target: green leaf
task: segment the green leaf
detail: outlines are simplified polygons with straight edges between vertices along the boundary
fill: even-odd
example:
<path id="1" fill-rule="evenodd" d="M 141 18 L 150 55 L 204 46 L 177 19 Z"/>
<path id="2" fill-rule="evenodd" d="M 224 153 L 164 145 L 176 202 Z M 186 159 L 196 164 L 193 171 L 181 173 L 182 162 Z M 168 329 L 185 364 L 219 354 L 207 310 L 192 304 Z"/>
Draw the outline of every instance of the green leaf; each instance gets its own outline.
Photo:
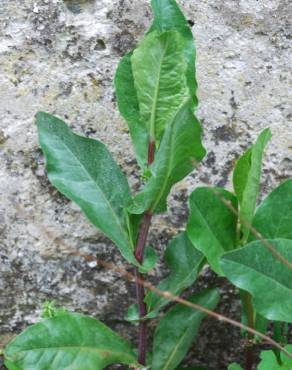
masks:
<path id="1" fill-rule="evenodd" d="M 177 304 L 170 309 L 160 321 L 154 335 L 152 370 L 170 370 L 175 369 L 178 364 L 182 361 L 198 332 L 201 321 L 207 315 L 205 314 L 185 305 Z M 215 308 L 219 301 L 219 295 L 217 290 L 207 290 L 199 294 L 192 295 L 189 299 L 190 302 L 197 304 L 212 310 Z"/>
<path id="2" fill-rule="evenodd" d="M 264 150 L 268 142 L 271 138 L 271 132 L 269 129 L 265 129 L 259 136 L 255 144 L 243 154 L 243 155 L 238 161 L 234 170 L 233 181 L 234 189 L 240 204 L 240 219 L 245 223 L 251 224 L 256 206 L 256 203 L 259 190 L 261 171 L 262 161 Z M 249 233 L 249 229 L 246 225 L 242 225 L 242 244 L 244 244 L 248 238 Z"/>
<path id="3" fill-rule="evenodd" d="M 221 259 L 221 266 L 225 275 L 234 285 L 251 293 L 255 309 L 262 315 L 270 320 L 292 322 L 292 270 L 273 255 L 261 241 L 255 241 L 240 249 L 227 253 Z M 285 239 L 267 240 L 270 245 L 287 260 L 292 263 L 292 241 Z"/>
<path id="4" fill-rule="evenodd" d="M 125 210 L 132 202 L 129 187 L 126 178 L 111 156 L 104 144 L 98 141 L 74 134 L 63 121 L 49 114 L 40 112 L 36 116 L 39 132 L 39 138 L 42 149 L 45 155 L 49 180 L 60 192 L 73 201 L 78 204 L 90 221 L 107 235 L 118 247 L 124 257 L 133 264 L 138 264 L 133 254 L 133 247 L 128 231 L 128 216 Z"/>
<path id="5" fill-rule="evenodd" d="M 120 62 L 116 72 L 115 81 L 116 94 L 119 110 L 122 115 L 128 123 L 138 162 L 141 168 L 145 171 L 147 166 L 148 146 L 149 137 L 147 127 L 143 123 L 140 116 L 138 99 L 135 87 L 131 62 L 132 51 L 124 56 Z M 162 32 L 171 30 L 179 32 L 182 38 L 180 41 L 180 47 L 183 51 L 185 63 L 187 64 L 186 71 L 186 82 L 190 92 L 190 97 L 192 100 L 193 106 L 197 106 L 197 101 L 196 92 L 197 84 L 195 76 L 195 49 L 193 37 L 187 21 L 178 6 L 174 0 L 153 0 L 152 5 L 154 16 L 154 21 L 148 33 L 155 31 Z"/>
<path id="6" fill-rule="evenodd" d="M 207 368 L 203 367 L 180 367 L 176 368 L 176 370 L 207 370 Z"/>
<path id="7" fill-rule="evenodd" d="M 244 370 L 242 368 L 239 364 L 234 363 L 230 365 L 229 364 L 228 370 Z"/>
<path id="8" fill-rule="evenodd" d="M 187 21 L 175 0 L 152 0 L 151 3 L 154 15 L 154 21 L 151 27 L 150 32 L 154 31 L 154 30 L 163 32 L 169 30 L 175 30 L 180 33 L 184 40 L 182 44 L 184 49 L 184 56 L 187 63 L 187 70 L 186 74 L 187 82 L 189 89 L 191 93 L 191 97 L 195 106 L 197 106 L 197 99 L 196 95 L 197 83 L 195 73 L 195 46 L 193 38 L 192 32 Z"/>
<path id="9" fill-rule="evenodd" d="M 128 309 L 124 318 L 126 321 L 134 323 L 140 321 L 139 310 L 138 304 L 131 304 Z"/>
<path id="10" fill-rule="evenodd" d="M 91 370 L 102 369 L 111 364 L 117 364 L 119 363 L 137 366 L 135 354 L 127 342 L 106 326 L 93 318 L 78 314 L 71 314 L 67 313 L 40 322 L 28 328 L 11 342 L 7 346 L 4 353 L 5 359 L 5 363 L 8 369 L 35 370 L 42 370 L 46 369 L 55 370 L 67 369 L 74 370 Z"/>
<path id="11" fill-rule="evenodd" d="M 260 357 L 261 357 L 261 361 L 258 367 L 258 370 L 291 370 L 292 368 L 292 359 L 287 356 L 281 352 L 281 358 L 282 364 L 280 365 L 277 360 L 276 356 L 272 350 L 268 350 L 270 351 L 262 351 Z M 289 345 L 285 347 L 286 350 L 292 354 L 292 345 Z"/>
<path id="12" fill-rule="evenodd" d="M 168 123 L 171 122 L 179 109 L 189 98 L 190 94 L 186 82 L 186 70 L 187 66 L 184 59 L 183 48 L 183 39 L 179 32 L 173 31 L 168 31 L 161 33 L 155 31 L 148 34 L 140 44 L 138 48 L 134 50 L 131 59 L 134 82 L 138 98 L 140 115 L 142 122 L 146 126 L 152 141 L 159 142 Z"/>
<path id="13" fill-rule="evenodd" d="M 161 290 L 170 292 L 174 295 L 179 295 L 183 290 L 192 285 L 196 278 L 199 271 L 202 266 L 204 258 L 202 254 L 194 248 L 192 244 L 187 237 L 186 233 L 182 233 L 172 240 L 167 248 L 164 256 L 165 262 L 171 272 L 165 279 L 161 281 L 158 287 Z M 145 301 L 147 304 L 149 316 L 155 316 L 159 310 L 169 302 L 166 298 L 159 296 L 153 292 L 149 292 L 146 297 Z"/>
<path id="14" fill-rule="evenodd" d="M 263 201 L 257 210 L 253 222 L 253 226 L 257 231 L 261 233 L 264 238 L 271 239 L 281 238 L 292 239 L 292 180 L 287 180 L 269 194 L 267 198 Z M 255 240 L 256 238 L 252 233 L 250 236 L 250 240 Z"/>
<path id="15" fill-rule="evenodd" d="M 151 247 L 147 246 L 145 249 L 144 256 L 144 260 L 142 265 L 139 269 L 140 272 L 143 273 L 147 273 L 152 270 L 155 266 L 158 260 L 158 256 L 155 250 Z"/>
<path id="16" fill-rule="evenodd" d="M 236 248 L 236 236 L 237 218 L 233 211 L 221 200 L 229 202 L 232 207 L 237 210 L 237 200 L 235 196 L 226 190 L 218 188 L 199 187 L 191 195 L 189 199 L 190 209 L 190 215 L 187 227 L 187 232 L 190 239 L 194 246 L 204 254 L 213 270 L 220 275 L 224 275 L 223 274 L 219 261 L 220 256 L 226 252 Z"/>
<path id="17" fill-rule="evenodd" d="M 178 112 L 171 123 L 165 131 L 161 144 L 157 153 L 153 164 L 150 168 L 152 176 L 148 181 L 142 191 L 137 194 L 134 199 L 134 205 L 130 210 L 134 213 L 141 213 L 147 210 L 159 212 L 165 211 L 167 207 L 166 202 L 167 197 L 173 185 L 181 180 L 191 172 L 203 158 L 205 154 L 205 150 L 202 145 L 201 140 L 201 127 L 191 110 L 187 102 Z"/>
<path id="18" fill-rule="evenodd" d="M 140 118 L 139 106 L 136 89 L 135 90 L 131 61 L 132 52 L 122 58 L 118 66 L 115 77 L 115 87 L 119 111 L 126 121 L 127 121 L 135 150 L 138 163 L 142 169 L 146 169 L 147 165 L 149 134 L 147 128 L 143 123 Z"/>

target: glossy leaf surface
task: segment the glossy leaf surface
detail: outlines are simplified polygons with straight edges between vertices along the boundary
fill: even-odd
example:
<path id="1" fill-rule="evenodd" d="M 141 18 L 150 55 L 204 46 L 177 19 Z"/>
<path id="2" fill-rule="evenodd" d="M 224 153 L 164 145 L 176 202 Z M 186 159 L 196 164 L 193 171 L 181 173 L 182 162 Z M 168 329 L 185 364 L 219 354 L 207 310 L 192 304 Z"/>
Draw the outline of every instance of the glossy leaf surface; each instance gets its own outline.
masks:
<path id="1" fill-rule="evenodd" d="M 130 209 L 134 213 L 141 213 L 146 210 L 153 212 L 161 212 L 166 210 L 166 200 L 172 186 L 181 180 L 191 172 L 203 158 L 205 154 L 205 150 L 202 145 L 201 140 L 201 129 L 200 124 L 196 119 L 189 106 L 189 104 L 185 104 L 176 115 L 171 123 L 166 130 L 153 164 L 150 168 L 152 176 L 148 181 L 142 191 L 137 194 L 134 199 L 135 206 Z"/>
<path id="2" fill-rule="evenodd" d="M 175 295 L 180 294 L 183 290 L 192 285 L 196 278 L 199 271 L 202 266 L 204 259 L 203 255 L 198 251 L 194 247 L 188 238 L 186 233 L 182 233 L 172 240 L 167 248 L 164 256 L 165 262 L 171 273 L 159 283 L 158 288 L 163 291 L 168 291 Z M 148 311 L 154 316 L 159 310 L 169 302 L 166 298 L 159 296 L 152 292 L 149 292 L 146 297 L 146 302 L 148 307 Z"/>
<path id="3" fill-rule="evenodd" d="M 179 32 L 173 31 L 168 31 L 161 33 L 155 31 L 148 34 L 134 51 L 131 58 L 131 62 L 134 79 L 134 83 L 137 93 L 141 120 L 148 130 L 150 137 L 153 141 L 159 142 L 167 124 L 172 121 L 178 110 L 190 96 L 185 77 L 187 65 L 184 59 L 183 48 L 183 40 Z"/>
<path id="4" fill-rule="evenodd" d="M 271 239 L 281 238 L 292 239 L 292 180 L 287 180 L 269 194 L 265 200 L 261 204 L 257 210 L 253 222 L 254 228 L 261 233 L 264 238 Z M 249 238 L 254 241 L 256 238 L 252 233 Z"/>
<path id="5" fill-rule="evenodd" d="M 260 314 L 270 320 L 292 322 L 292 270 L 278 259 L 259 241 L 255 241 L 240 249 L 227 253 L 221 259 L 221 267 L 226 277 L 237 287 L 247 291 L 252 295 L 255 308 Z M 268 240 L 275 250 L 291 263 L 292 261 L 292 241 L 285 239 L 277 239 L 275 240 Z"/>
<path id="6" fill-rule="evenodd" d="M 60 192 L 73 201 L 78 204 L 90 221 L 107 235 L 119 248 L 122 254 L 128 261 L 137 264 L 132 252 L 133 248 L 128 233 L 128 221 L 125 208 L 131 204 L 130 190 L 126 178 L 103 143 L 89 138 L 79 136 L 73 133 L 63 121 L 51 115 L 44 113 L 38 113 L 36 117 L 39 131 L 39 136 L 41 147 L 45 155 L 49 180 Z"/>
<path id="7" fill-rule="evenodd" d="M 271 132 L 269 129 L 265 129 L 259 136 L 255 144 L 243 154 L 243 155 L 238 161 L 234 170 L 233 181 L 234 189 L 240 204 L 240 219 L 243 220 L 242 231 L 243 235 L 242 240 L 243 245 L 247 241 L 250 230 L 244 223 L 251 224 L 256 206 L 256 203 L 259 190 L 262 162 L 263 154 L 266 146 L 271 137 Z"/>
<path id="8" fill-rule="evenodd" d="M 26 370 L 43 370 L 47 369 L 54 370 L 68 369 L 73 370 L 93 370 L 102 369 L 111 364 L 121 364 L 136 365 L 136 358 L 135 354 L 127 342 L 106 326 L 93 318 L 78 314 L 72 314 L 66 313 L 47 320 L 44 320 L 28 328 L 11 342 L 7 346 L 4 353 L 6 366 L 11 370 L 17 369 Z"/>
<path id="9" fill-rule="evenodd" d="M 183 38 L 184 57 L 187 63 L 187 71 L 186 75 L 187 81 L 188 86 L 191 93 L 191 98 L 195 106 L 197 105 L 197 99 L 196 95 L 197 83 L 195 73 L 195 46 L 193 38 L 192 32 L 186 19 L 184 15 L 177 4 L 175 0 L 152 0 L 151 3 L 153 11 L 154 17 L 154 21 L 150 30 L 151 31 L 155 30 L 160 31 L 175 30 L 179 32 Z"/>
<path id="10" fill-rule="evenodd" d="M 176 368 L 184 358 L 194 339 L 198 332 L 201 321 L 207 315 L 205 314 L 185 305 L 176 304 L 175 306 L 170 309 L 160 321 L 154 335 L 153 350 L 153 359 L 151 369 L 154 370 L 171 370 Z M 219 301 L 219 293 L 215 290 L 207 290 L 199 294 L 194 295 L 189 298 L 190 302 L 203 306 L 211 310 L 215 308 Z"/>
<path id="11" fill-rule="evenodd" d="M 135 150 L 138 163 L 142 169 L 146 169 L 147 164 L 149 134 L 147 128 L 140 118 L 139 106 L 136 89 L 135 90 L 131 61 L 131 57 L 132 53 L 128 53 L 122 58 L 118 66 L 115 77 L 115 87 L 119 111 L 126 121 L 127 121 Z"/>
<path id="12" fill-rule="evenodd" d="M 258 367 L 258 370 L 291 370 L 292 368 L 292 359 L 282 353 L 280 355 L 282 363 L 281 365 L 279 364 L 275 355 L 273 351 L 269 350 L 270 351 L 262 351 L 260 357 L 261 357 L 261 361 Z M 286 350 L 292 354 L 292 345 L 289 345 L 285 347 Z"/>
<path id="13" fill-rule="evenodd" d="M 222 276 L 223 274 L 219 261 L 220 256 L 236 247 L 236 235 L 237 217 L 227 205 L 222 200 L 222 196 L 225 201 L 229 202 L 232 207 L 237 211 L 237 199 L 233 194 L 220 188 L 214 188 L 202 187 L 196 189 L 191 195 L 189 199 L 190 210 L 190 214 L 187 227 L 187 232 L 190 239 L 194 246 L 204 254 L 213 270 Z"/>

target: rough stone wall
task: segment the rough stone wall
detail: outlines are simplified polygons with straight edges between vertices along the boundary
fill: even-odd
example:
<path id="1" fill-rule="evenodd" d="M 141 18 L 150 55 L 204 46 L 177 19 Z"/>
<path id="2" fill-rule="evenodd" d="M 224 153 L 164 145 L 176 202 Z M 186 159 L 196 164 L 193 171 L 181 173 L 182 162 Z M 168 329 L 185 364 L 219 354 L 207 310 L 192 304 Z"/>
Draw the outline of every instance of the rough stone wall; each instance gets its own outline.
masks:
<path id="1" fill-rule="evenodd" d="M 64 249 L 80 250 L 117 263 L 122 261 L 118 253 L 110 242 L 91 226 L 76 206 L 69 202 L 49 184 L 45 173 L 43 156 L 40 151 L 33 117 L 37 111 L 43 110 L 60 116 L 78 132 L 104 141 L 130 178 L 133 189 L 138 189 L 139 177 L 126 127 L 117 110 L 113 87 L 113 78 L 119 58 L 137 43 L 149 25 L 151 14 L 148 0 L 1 0 L 0 5 L 0 327 L 0 345 L 26 325 L 36 320 L 43 301 L 53 299 L 69 308 L 95 315 L 115 327 L 123 326 L 122 317 L 134 294 L 133 287 L 113 273 L 86 263 L 77 258 L 64 255 Z M 156 218 L 151 237 L 154 244 L 163 247 L 176 230 L 184 225 L 187 213 L 186 198 L 195 185 L 206 182 L 228 187 L 234 161 L 264 127 L 270 127 L 274 135 L 267 152 L 264 168 L 262 195 L 281 180 L 292 176 L 291 39 L 292 6 L 290 0 L 180 0 L 180 4 L 191 23 L 197 46 L 197 71 L 200 105 L 198 113 L 204 128 L 204 141 L 209 153 L 200 169 L 178 185 L 170 198 L 168 215 Z M 156 274 L 162 274 L 158 268 Z"/>

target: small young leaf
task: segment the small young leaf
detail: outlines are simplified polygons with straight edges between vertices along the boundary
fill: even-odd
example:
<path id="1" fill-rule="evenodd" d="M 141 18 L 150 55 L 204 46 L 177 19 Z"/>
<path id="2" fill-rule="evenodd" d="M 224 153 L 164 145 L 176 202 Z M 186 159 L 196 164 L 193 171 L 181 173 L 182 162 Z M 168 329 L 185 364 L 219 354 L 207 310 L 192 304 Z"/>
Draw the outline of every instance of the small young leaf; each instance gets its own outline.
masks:
<path id="1" fill-rule="evenodd" d="M 281 353 L 280 355 L 282 363 L 280 365 L 273 351 L 269 350 L 270 351 L 262 351 L 260 357 L 261 357 L 261 361 L 258 367 L 258 370 L 291 370 L 292 368 L 292 359 L 287 357 L 285 354 Z M 286 350 L 292 354 L 292 345 L 289 345 L 285 347 Z"/>
<path id="2" fill-rule="evenodd" d="M 244 370 L 242 368 L 239 364 L 234 363 L 230 365 L 229 364 L 228 370 Z"/>
<path id="3" fill-rule="evenodd" d="M 190 209 L 190 215 L 187 227 L 188 236 L 195 247 L 204 254 L 213 270 L 220 275 L 224 275 L 219 263 L 220 256 L 236 247 L 236 237 L 237 217 L 227 205 L 223 203 L 221 197 L 228 201 L 233 208 L 237 210 L 237 200 L 235 196 L 224 189 L 218 188 L 213 189 L 206 187 L 202 187 L 196 189 L 191 195 L 189 199 Z"/>
<path id="4" fill-rule="evenodd" d="M 133 304 L 130 306 L 129 307 L 125 316 L 124 319 L 129 322 L 138 322 L 140 319 L 138 306 L 137 304 Z"/>
<path id="5" fill-rule="evenodd" d="M 253 226 L 257 231 L 261 233 L 264 238 L 271 239 L 281 238 L 292 239 L 292 180 L 287 180 L 269 194 L 267 198 L 263 201 L 257 210 L 253 222 Z M 256 238 L 252 233 L 250 236 L 250 240 L 255 240 Z"/>
<path id="6" fill-rule="evenodd" d="M 135 353 L 130 347 L 128 343 L 105 325 L 93 318 L 79 314 L 65 313 L 49 319 L 44 320 L 28 328 L 8 344 L 4 352 L 5 360 L 5 365 L 11 370 L 15 369 L 28 370 L 41 370 L 45 369 L 56 370 L 66 369 L 75 370 L 91 370 L 102 369 L 111 364 L 119 364 L 119 363 L 137 366 Z"/>
<path id="7" fill-rule="evenodd" d="M 271 132 L 269 129 L 265 129 L 259 136 L 255 144 L 243 154 L 243 155 L 238 161 L 234 170 L 233 181 L 234 189 L 240 205 L 240 219 L 247 223 L 251 224 L 256 206 L 256 202 L 259 190 L 261 172 L 262 160 L 265 147 L 268 142 L 271 138 Z M 246 225 L 242 225 L 242 241 L 243 245 L 247 241 L 250 230 Z"/>
<path id="8" fill-rule="evenodd" d="M 42 311 L 40 316 L 45 319 L 52 318 L 61 314 L 68 312 L 65 307 L 57 307 L 55 301 L 47 301 L 43 303 L 42 307 Z"/>
<path id="9" fill-rule="evenodd" d="M 182 361 L 198 332 L 201 321 L 207 315 L 205 314 L 185 305 L 177 304 L 170 309 L 160 321 L 154 335 L 152 370 L 170 370 L 175 369 L 178 364 Z M 217 290 L 207 290 L 201 293 L 193 295 L 189 299 L 190 302 L 203 306 L 211 310 L 215 308 L 219 301 L 219 295 Z"/>
<path id="10" fill-rule="evenodd" d="M 150 168 L 152 176 L 148 181 L 142 191 L 137 194 L 134 199 L 134 205 L 130 210 L 134 213 L 141 213 L 147 210 L 154 212 L 161 212 L 166 210 L 166 200 L 172 186 L 181 180 L 191 172 L 196 167 L 198 163 L 205 155 L 205 150 L 202 145 L 201 140 L 201 127 L 191 110 L 188 103 L 181 108 L 165 131 L 162 141 L 153 164 Z"/>
<path id="11" fill-rule="evenodd" d="M 188 287 L 193 284 L 202 265 L 204 258 L 202 254 L 194 248 L 192 244 L 187 237 L 186 233 L 182 233 L 172 240 L 166 250 L 164 257 L 166 263 L 171 273 L 163 280 L 159 283 L 158 288 L 163 291 L 168 291 L 175 295 L 179 294 Z M 149 292 L 146 297 L 145 301 L 147 304 L 150 315 L 148 316 L 155 316 L 159 310 L 169 302 L 166 298 L 159 296 L 153 292 Z"/>
<path id="12" fill-rule="evenodd" d="M 169 30 L 175 30 L 180 33 L 184 40 L 182 43 L 184 50 L 184 56 L 187 63 L 187 70 L 186 74 L 187 82 L 189 89 L 191 93 L 191 98 L 195 106 L 197 106 L 197 99 L 196 95 L 197 83 L 195 73 L 195 46 L 193 38 L 192 32 L 184 15 L 177 4 L 175 0 L 152 0 L 151 3 L 154 15 L 154 21 L 151 27 L 150 32 L 154 31 L 154 30 L 163 32 Z"/>
<path id="13" fill-rule="evenodd" d="M 270 320 L 292 322 L 292 270 L 277 258 L 263 245 L 261 241 L 255 241 L 240 249 L 227 253 L 221 258 L 221 267 L 226 277 L 237 287 L 247 291 L 252 294 L 255 309 L 262 315 Z M 292 241 L 285 239 L 276 239 L 266 241 L 279 253 L 287 260 L 292 263 Z"/>
<path id="14" fill-rule="evenodd" d="M 140 118 L 139 106 L 136 89 L 135 90 L 131 61 L 132 52 L 122 58 L 118 66 L 115 77 L 115 88 L 119 110 L 121 114 L 127 122 L 128 124 L 131 136 L 135 150 L 138 163 L 141 168 L 145 170 L 147 166 L 148 146 L 149 134 L 147 128 L 143 123 Z"/>
<path id="15" fill-rule="evenodd" d="M 149 246 L 145 248 L 144 259 L 142 266 L 138 270 L 142 273 L 147 273 L 152 270 L 155 266 L 158 260 L 158 256 L 155 250 Z"/>
<path id="16" fill-rule="evenodd" d="M 39 133 L 40 144 L 45 155 L 49 180 L 57 189 L 67 197 L 77 203 L 91 222 L 105 233 L 119 248 L 123 256 L 131 263 L 138 264 L 133 254 L 133 247 L 128 231 L 128 218 L 125 208 L 132 203 L 129 186 L 126 178 L 111 156 L 104 144 L 98 141 L 74 134 L 63 121 L 49 114 L 39 112 L 36 117 Z"/>

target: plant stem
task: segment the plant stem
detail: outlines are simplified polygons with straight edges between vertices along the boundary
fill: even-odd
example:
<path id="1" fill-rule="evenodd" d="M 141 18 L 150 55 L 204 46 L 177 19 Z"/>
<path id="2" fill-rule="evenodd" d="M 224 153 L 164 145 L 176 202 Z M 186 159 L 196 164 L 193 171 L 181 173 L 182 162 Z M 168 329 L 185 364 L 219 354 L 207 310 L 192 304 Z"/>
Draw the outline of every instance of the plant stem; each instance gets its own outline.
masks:
<path id="1" fill-rule="evenodd" d="M 254 311 L 252 302 L 252 298 L 251 294 L 245 291 L 242 291 L 241 294 L 243 305 L 247 318 L 247 324 L 250 328 L 254 329 Z M 254 336 L 249 332 L 247 335 L 246 351 L 245 356 L 245 370 L 252 370 L 253 366 L 253 352 L 254 346 L 253 342 Z"/>
<path id="2" fill-rule="evenodd" d="M 153 163 L 154 159 L 155 149 L 155 141 L 151 141 L 149 142 L 148 151 L 148 166 L 149 166 Z"/>
<path id="3" fill-rule="evenodd" d="M 145 290 L 143 284 L 141 284 L 142 276 L 137 267 L 135 269 L 136 285 L 136 294 L 140 320 L 139 325 L 139 335 L 138 358 L 138 362 L 142 365 L 146 365 L 147 336 L 147 321 L 142 319 L 147 315 L 147 309 L 146 305 L 144 301 L 145 297 Z M 139 231 L 138 238 L 135 250 L 135 257 L 137 261 L 142 265 L 144 257 L 144 252 L 148 234 L 151 223 L 152 215 L 150 212 L 146 211 L 143 216 Z M 148 167 L 152 164 L 154 160 L 155 150 L 155 142 L 150 140 L 148 147 Z"/>
<path id="4" fill-rule="evenodd" d="M 283 340 L 282 333 L 282 323 L 280 322 L 275 321 L 274 324 L 274 332 L 273 339 L 278 342 L 281 343 L 282 343 L 282 338 Z M 279 350 L 274 348 L 273 350 L 276 357 L 279 365 L 282 365 L 282 361 L 281 359 L 280 352 Z"/>

